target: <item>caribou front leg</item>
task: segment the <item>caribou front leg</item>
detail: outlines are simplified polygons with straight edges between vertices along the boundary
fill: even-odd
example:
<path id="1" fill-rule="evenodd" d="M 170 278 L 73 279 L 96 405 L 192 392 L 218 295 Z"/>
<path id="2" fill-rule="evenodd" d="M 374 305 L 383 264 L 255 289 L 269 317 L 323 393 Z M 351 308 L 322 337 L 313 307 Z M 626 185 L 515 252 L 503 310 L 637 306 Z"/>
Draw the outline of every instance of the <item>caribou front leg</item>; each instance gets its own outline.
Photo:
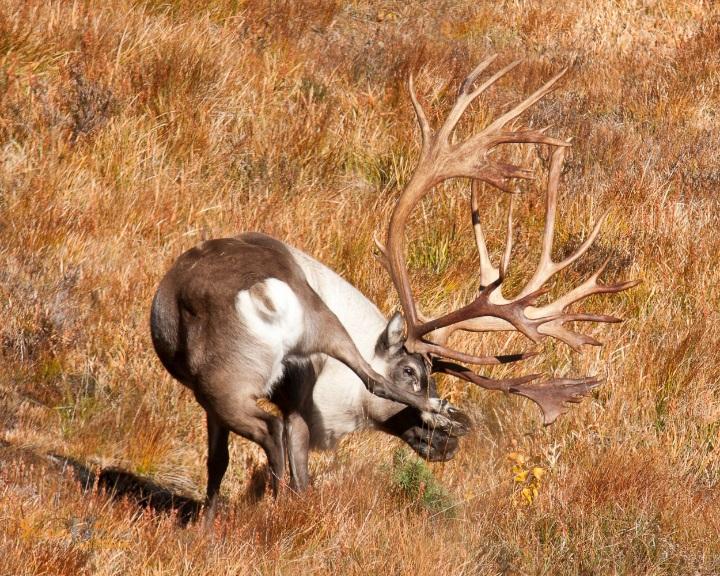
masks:
<path id="1" fill-rule="evenodd" d="M 290 472 L 290 477 L 291 487 L 294 491 L 299 492 L 305 491 L 310 485 L 310 478 L 308 468 L 309 445 L 310 437 L 308 424 L 299 412 L 294 411 L 285 416 L 285 440 Z"/>

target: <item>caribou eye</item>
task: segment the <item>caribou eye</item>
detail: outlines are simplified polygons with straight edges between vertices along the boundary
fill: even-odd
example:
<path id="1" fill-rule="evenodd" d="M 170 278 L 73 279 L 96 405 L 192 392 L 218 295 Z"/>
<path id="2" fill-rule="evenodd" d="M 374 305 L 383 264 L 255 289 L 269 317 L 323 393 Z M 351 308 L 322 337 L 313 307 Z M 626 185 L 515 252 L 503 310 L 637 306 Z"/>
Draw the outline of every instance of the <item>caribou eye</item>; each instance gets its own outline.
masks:
<path id="1" fill-rule="evenodd" d="M 413 376 L 415 375 L 413 369 L 408 367 L 405 367 L 403 370 L 404 374 L 408 376 Z"/>

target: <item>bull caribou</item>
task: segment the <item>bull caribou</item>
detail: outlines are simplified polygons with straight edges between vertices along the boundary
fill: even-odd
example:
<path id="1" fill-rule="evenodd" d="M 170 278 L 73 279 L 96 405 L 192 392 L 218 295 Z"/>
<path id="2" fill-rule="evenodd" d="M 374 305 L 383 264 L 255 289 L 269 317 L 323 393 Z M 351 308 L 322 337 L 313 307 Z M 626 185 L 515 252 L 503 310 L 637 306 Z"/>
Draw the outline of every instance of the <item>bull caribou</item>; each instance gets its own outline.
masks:
<path id="1" fill-rule="evenodd" d="M 551 258 L 558 191 L 564 156 L 569 143 L 546 134 L 546 129 L 512 129 L 507 126 L 548 93 L 565 73 L 564 69 L 527 98 L 476 133 L 461 139 L 454 137 L 457 124 L 470 103 L 519 63 L 513 62 L 476 86 L 479 76 L 495 61 L 493 56 L 476 67 L 464 81 L 443 125 L 432 129 L 409 78 L 409 91 L 423 141 L 416 168 L 391 213 L 385 243 L 378 242 L 379 256 L 398 293 L 402 310 L 388 319 L 363 294 L 322 263 L 281 240 L 255 232 L 206 241 L 182 254 L 163 278 L 152 302 L 151 331 L 154 347 L 168 373 L 191 390 L 206 413 L 208 436 L 207 518 L 213 517 L 221 481 L 229 463 L 228 440 L 230 431 L 261 445 L 267 457 L 271 489 L 277 494 L 288 460 L 292 488 L 303 491 L 309 484 L 308 455 L 310 448 L 330 449 L 343 435 L 368 426 L 399 436 L 427 460 L 451 459 L 469 425 L 463 413 L 438 396 L 431 373 L 445 373 L 485 388 L 528 397 L 541 407 L 546 425 L 601 383 L 598 378 L 552 378 L 536 383 L 538 374 L 497 381 L 470 370 L 469 365 L 491 365 L 523 360 L 533 353 L 478 356 L 449 347 L 449 338 L 453 332 L 518 331 L 534 342 L 554 337 L 575 349 L 599 342 L 567 326 L 576 322 L 616 322 L 613 316 L 569 311 L 571 306 L 593 294 L 620 292 L 636 282 L 604 284 L 599 281 L 604 265 L 582 283 L 549 303 L 539 304 L 550 278 L 580 258 L 597 238 L 602 218 L 577 250 L 557 263 Z M 478 294 L 470 303 L 434 318 L 428 318 L 416 307 L 406 266 L 405 229 L 411 211 L 435 186 L 453 177 L 472 180 L 471 211 L 480 264 Z M 532 178 L 532 170 L 495 160 L 489 153 L 499 144 L 532 143 L 553 148 L 546 191 L 546 214 L 540 261 L 531 279 L 514 298 L 503 295 L 502 286 L 511 257 L 512 214 L 509 210 L 506 247 L 498 267 L 491 263 L 479 215 L 479 181 L 509 192 L 508 180 Z M 261 409 L 256 402 L 264 398 L 275 402 L 283 416 Z"/>

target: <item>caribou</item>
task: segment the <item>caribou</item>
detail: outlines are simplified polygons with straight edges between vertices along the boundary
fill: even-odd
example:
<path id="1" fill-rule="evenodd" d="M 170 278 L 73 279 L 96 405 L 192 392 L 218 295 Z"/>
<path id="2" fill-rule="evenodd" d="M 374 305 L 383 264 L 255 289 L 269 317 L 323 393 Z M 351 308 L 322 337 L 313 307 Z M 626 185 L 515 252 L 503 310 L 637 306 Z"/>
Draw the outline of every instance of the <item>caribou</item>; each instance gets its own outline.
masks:
<path id="1" fill-rule="evenodd" d="M 474 69 L 462 83 L 446 121 L 437 129 L 432 128 L 415 92 L 411 75 L 408 88 L 422 138 L 421 152 L 413 174 L 393 208 L 384 243 L 377 241 L 378 255 L 398 293 L 402 311 L 388 319 L 362 293 L 322 263 L 281 240 L 256 232 L 206 241 L 182 254 L 162 279 L 153 300 L 150 325 L 155 351 L 170 375 L 190 389 L 206 413 L 208 436 L 206 518 L 214 517 L 220 485 L 229 462 L 228 443 L 230 431 L 260 445 L 266 454 L 270 487 L 276 496 L 289 465 L 291 487 L 298 492 L 309 487 L 308 456 L 310 449 L 330 449 L 347 433 L 369 426 L 400 437 L 427 460 L 447 460 L 455 455 L 460 437 L 471 427 L 466 415 L 438 395 L 432 374 L 444 373 L 489 389 L 523 396 L 540 405 L 546 425 L 601 383 L 600 378 L 551 378 L 539 383 L 536 374 L 497 381 L 479 374 L 466 365 L 493 365 L 524 360 L 535 353 L 477 356 L 448 346 L 453 332 L 517 331 L 535 342 L 554 337 L 577 350 L 583 345 L 599 345 L 597 341 L 566 326 L 576 322 L 617 322 L 613 316 L 569 311 L 571 306 L 594 294 L 619 292 L 636 284 L 632 281 L 604 285 L 599 280 L 605 264 L 582 283 L 549 303 L 539 304 L 550 278 L 580 258 L 597 238 L 602 218 L 577 250 L 558 263 L 551 258 L 558 189 L 567 142 L 548 135 L 546 129 L 509 129 L 515 119 L 551 91 L 566 70 L 558 73 L 528 97 L 478 132 L 459 140 L 455 133 L 459 119 L 474 100 L 519 63 L 514 61 L 476 87 L 477 80 L 496 58 L 490 57 Z M 432 319 L 417 309 L 410 284 L 405 257 L 405 228 L 412 210 L 435 186 L 451 178 L 471 179 L 470 208 L 480 265 L 478 294 L 470 303 Z M 546 191 L 546 216 L 539 266 L 525 287 L 514 297 L 503 296 L 502 288 L 512 251 L 512 202 L 508 217 L 506 248 L 498 267 L 491 262 L 480 220 L 478 182 L 508 191 L 509 180 L 533 178 L 533 170 L 495 160 L 489 153 L 498 145 L 512 143 L 545 145 L 553 148 Z M 258 406 L 258 399 L 269 399 L 278 407 L 281 417 Z"/>

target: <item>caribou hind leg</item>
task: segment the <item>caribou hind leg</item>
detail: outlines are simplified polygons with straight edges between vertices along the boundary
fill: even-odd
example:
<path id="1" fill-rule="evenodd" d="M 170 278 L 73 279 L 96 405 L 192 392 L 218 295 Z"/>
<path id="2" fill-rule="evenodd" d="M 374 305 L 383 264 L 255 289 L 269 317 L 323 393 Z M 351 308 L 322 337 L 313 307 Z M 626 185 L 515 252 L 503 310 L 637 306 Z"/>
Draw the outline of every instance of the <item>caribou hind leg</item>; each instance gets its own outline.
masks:
<path id="1" fill-rule="evenodd" d="M 285 465 L 285 453 L 283 437 L 283 423 L 281 419 L 261 409 L 256 403 L 256 397 L 250 401 L 236 406 L 238 410 L 228 421 L 229 428 L 235 433 L 260 445 L 263 449 L 267 458 L 269 479 L 273 496 L 277 496 L 284 477 Z"/>
<path id="2" fill-rule="evenodd" d="M 220 485 L 228 466 L 229 460 L 228 444 L 229 438 L 229 429 L 223 425 L 215 415 L 208 411 L 207 416 L 208 447 L 207 468 L 208 479 L 207 488 L 205 522 L 208 527 L 212 524 L 215 516 Z"/>
<path id="3" fill-rule="evenodd" d="M 214 512 L 216 498 L 220 483 L 227 467 L 227 438 L 230 431 L 261 446 L 266 454 L 270 483 L 273 495 L 277 496 L 285 471 L 284 427 L 282 419 L 261 409 L 257 404 L 258 399 L 265 396 L 265 379 L 246 374 L 246 379 L 229 375 L 230 370 L 218 370 L 213 374 L 205 377 L 202 389 L 215 391 L 212 396 L 205 394 L 202 398 L 197 394 L 198 398 L 208 414 L 208 506 Z"/>

